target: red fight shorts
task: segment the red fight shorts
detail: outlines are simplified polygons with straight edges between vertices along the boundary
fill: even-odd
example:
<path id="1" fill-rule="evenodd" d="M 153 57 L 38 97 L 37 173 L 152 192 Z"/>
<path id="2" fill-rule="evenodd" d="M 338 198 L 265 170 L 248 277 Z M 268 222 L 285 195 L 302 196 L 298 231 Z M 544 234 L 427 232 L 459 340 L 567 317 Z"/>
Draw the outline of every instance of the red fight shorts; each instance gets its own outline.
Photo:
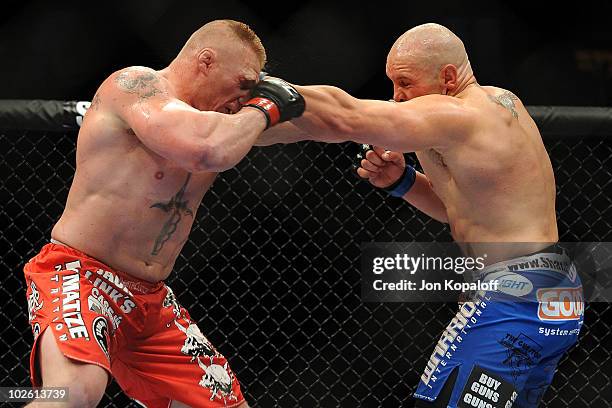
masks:
<path id="1" fill-rule="evenodd" d="M 27 289 L 29 320 L 34 336 L 34 342 L 30 358 L 31 379 L 34 386 L 42 386 L 36 362 L 37 340 L 49 326 L 61 352 L 68 358 L 102 367 L 115 379 L 126 394 L 147 407 L 168 407 L 171 400 L 177 400 L 194 407 L 235 407 L 244 401 L 239 384 L 227 361 L 205 337 L 186 311 L 177 301 L 171 289 L 162 282 L 152 283 L 132 278 L 112 269 L 95 259 L 73 248 L 54 243 L 45 245 L 24 267 Z"/>

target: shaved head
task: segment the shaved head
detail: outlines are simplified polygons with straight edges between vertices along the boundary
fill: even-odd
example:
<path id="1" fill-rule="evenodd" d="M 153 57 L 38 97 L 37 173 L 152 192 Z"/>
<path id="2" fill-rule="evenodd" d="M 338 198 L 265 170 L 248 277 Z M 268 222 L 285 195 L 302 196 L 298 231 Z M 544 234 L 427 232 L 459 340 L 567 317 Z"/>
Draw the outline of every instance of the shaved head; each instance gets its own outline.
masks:
<path id="1" fill-rule="evenodd" d="M 176 57 L 165 70 L 177 93 L 181 95 L 181 99 L 197 109 L 215 111 L 223 113 L 236 113 L 259 80 L 259 75 L 266 61 L 266 53 L 260 39 L 248 25 L 234 20 L 216 20 L 203 25 L 190 36 Z"/>
<path id="2" fill-rule="evenodd" d="M 247 47 L 256 53 L 262 68 L 266 61 L 266 53 L 260 39 L 248 25 L 234 20 L 216 20 L 206 24 L 192 34 L 183 47 L 179 54 L 180 57 L 197 52 L 204 48 L 224 49 L 239 43 Z"/>
<path id="3" fill-rule="evenodd" d="M 407 31 L 397 39 L 393 45 L 389 54 L 389 58 L 408 61 L 426 70 L 432 70 L 436 73 L 444 64 L 452 64 L 459 70 L 470 65 L 464 45 L 460 38 L 447 28 L 439 24 L 430 23 L 417 26 Z"/>
<path id="4" fill-rule="evenodd" d="M 396 40 L 388 54 L 386 68 L 387 75 L 392 81 L 394 85 L 394 101 L 405 101 L 422 95 L 431 94 L 455 95 L 469 85 L 476 82 L 471 67 L 464 45 L 460 38 L 447 28 L 434 22 L 414 27 L 403 34 Z"/>

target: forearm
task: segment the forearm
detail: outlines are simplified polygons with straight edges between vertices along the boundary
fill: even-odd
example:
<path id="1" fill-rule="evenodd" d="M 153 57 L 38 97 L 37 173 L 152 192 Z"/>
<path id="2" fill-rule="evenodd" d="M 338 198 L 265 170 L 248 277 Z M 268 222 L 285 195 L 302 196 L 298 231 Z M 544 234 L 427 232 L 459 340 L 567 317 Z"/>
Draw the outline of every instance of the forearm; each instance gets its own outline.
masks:
<path id="1" fill-rule="evenodd" d="M 266 130 L 262 133 L 259 136 L 255 142 L 254 146 L 267 146 L 279 143 L 285 144 L 298 142 L 306 140 L 313 140 L 311 135 L 307 132 L 299 128 L 290 122 L 284 122 Z"/>
<path id="2" fill-rule="evenodd" d="M 406 194 L 402 198 L 409 203 L 424 213 L 440 222 L 448 223 L 446 208 L 444 204 L 433 190 L 426 175 L 416 171 L 416 178 L 414 184 Z"/>
<path id="3" fill-rule="evenodd" d="M 324 85 L 318 86 L 294 86 L 306 99 L 306 109 L 304 114 L 300 117 L 266 130 L 257 140 L 256 145 L 265 146 L 277 143 L 292 143 L 307 140 L 330 143 L 337 143 L 350 140 L 351 136 L 350 130 L 354 129 L 354 125 L 358 125 L 355 119 L 351 122 L 350 118 L 354 115 L 354 107 L 352 101 L 356 99 L 338 88 Z"/>
<path id="4" fill-rule="evenodd" d="M 296 86 L 296 88 L 304 97 L 306 101 L 306 109 L 303 115 L 299 118 L 293 120 L 292 123 L 303 132 L 308 135 L 310 140 L 332 143 L 337 143 L 351 140 L 352 129 L 358 124 L 356 112 L 353 101 L 357 100 L 337 87 L 323 86 Z"/>
<path id="5" fill-rule="evenodd" d="M 383 146 L 388 149 L 401 152 L 412 152 L 434 148 L 444 148 L 463 141 L 464 136 L 471 134 L 476 117 L 471 110 L 467 109 L 459 99 L 441 95 L 427 95 L 401 103 L 393 103 L 388 101 L 357 99 L 340 89 L 329 86 L 305 86 L 296 87 L 306 100 L 306 110 L 303 116 L 293 121 L 295 125 L 312 135 L 314 141 L 337 142 L 351 141 L 364 144 Z"/>
<path id="6" fill-rule="evenodd" d="M 250 150 L 266 126 L 266 120 L 264 115 L 260 111 L 250 108 L 246 108 L 234 115 L 223 115 L 207 136 L 203 135 L 206 146 L 203 153 L 199 159 L 196 170 L 201 171 L 210 171 L 219 172 L 227 170 L 235 166 Z"/>

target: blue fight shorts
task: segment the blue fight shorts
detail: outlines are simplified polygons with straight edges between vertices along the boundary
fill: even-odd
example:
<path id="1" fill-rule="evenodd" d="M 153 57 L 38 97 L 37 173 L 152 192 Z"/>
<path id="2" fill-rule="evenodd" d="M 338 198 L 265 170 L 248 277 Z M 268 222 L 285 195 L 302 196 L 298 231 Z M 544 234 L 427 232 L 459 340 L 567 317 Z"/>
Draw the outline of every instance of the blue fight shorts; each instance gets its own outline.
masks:
<path id="1" fill-rule="evenodd" d="M 572 261 L 558 246 L 554 245 L 538 253 L 490 265 L 479 274 L 482 281 L 498 281 L 497 291 L 480 292 L 462 305 L 441 336 L 428 362 L 414 395 L 418 399 L 417 406 L 498 408 L 537 407 L 553 377 L 558 363 L 565 352 L 576 343 L 583 322 L 584 308 L 582 285 Z"/>

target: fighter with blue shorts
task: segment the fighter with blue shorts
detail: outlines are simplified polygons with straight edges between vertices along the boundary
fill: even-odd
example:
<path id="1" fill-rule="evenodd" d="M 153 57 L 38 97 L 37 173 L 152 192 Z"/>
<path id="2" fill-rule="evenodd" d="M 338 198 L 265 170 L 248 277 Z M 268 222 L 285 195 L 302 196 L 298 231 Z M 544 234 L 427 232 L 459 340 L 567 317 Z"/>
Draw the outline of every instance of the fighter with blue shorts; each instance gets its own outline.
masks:
<path id="1" fill-rule="evenodd" d="M 508 267 L 520 256 L 550 257 L 561 263 L 560 255 L 543 249 L 559 240 L 555 207 L 556 189 L 553 169 L 538 128 L 520 99 L 512 92 L 501 87 L 480 85 L 472 69 L 465 45 L 458 36 L 443 25 L 428 23 L 411 28 L 397 39 L 387 55 L 385 71 L 393 86 L 393 101 L 358 99 L 333 86 L 295 86 L 307 103 L 305 113 L 299 118 L 264 132 L 258 144 L 286 143 L 304 140 L 359 143 L 364 148 L 356 170 L 360 177 L 402 199 L 433 219 L 448 224 L 453 240 L 462 243 L 527 243 L 518 251 L 511 251 L 489 262 L 507 261 Z M 463 305 L 438 344 L 416 393 L 417 404 L 428 406 L 516 407 L 520 404 L 534 405 L 550 380 L 559 357 L 576 339 L 582 312 L 579 296 L 579 280 L 556 270 L 555 262 L 512 272 L 518 280 L 531 285 L 528 293 L 520 292 L 522 298 L 533 298 L 534 302 L 493 302 L 499 296 L 511 296 L 506 293 L 485 293 L 482 298 Z M 406 165 L 403 153 L 416 153 L 422 172 Z M 423 225 L 404 220 L 404 229 L 421 229 Z M 380 224 L 383 228 L 395 221 L 392 217 L 381 217 Z"/>
<path id="2" fill-rule="evenodd" d="M 498 280 L 498 291 L 480 292 L 470 301 L 463 304 L 440 338 L 429 360 L 414 395 L 418 400 L 434 402 L 415 406 L 438 407 L 536 407 L 550 384 L 559 361 L 565 352 L 576 343 L 583 321 L 584 308 L 581 281 L 571 260 L 560 247 L 554 245 L 537 253 L 493 264 L 481 271 L 479 278 L 486 282 Z"/>

